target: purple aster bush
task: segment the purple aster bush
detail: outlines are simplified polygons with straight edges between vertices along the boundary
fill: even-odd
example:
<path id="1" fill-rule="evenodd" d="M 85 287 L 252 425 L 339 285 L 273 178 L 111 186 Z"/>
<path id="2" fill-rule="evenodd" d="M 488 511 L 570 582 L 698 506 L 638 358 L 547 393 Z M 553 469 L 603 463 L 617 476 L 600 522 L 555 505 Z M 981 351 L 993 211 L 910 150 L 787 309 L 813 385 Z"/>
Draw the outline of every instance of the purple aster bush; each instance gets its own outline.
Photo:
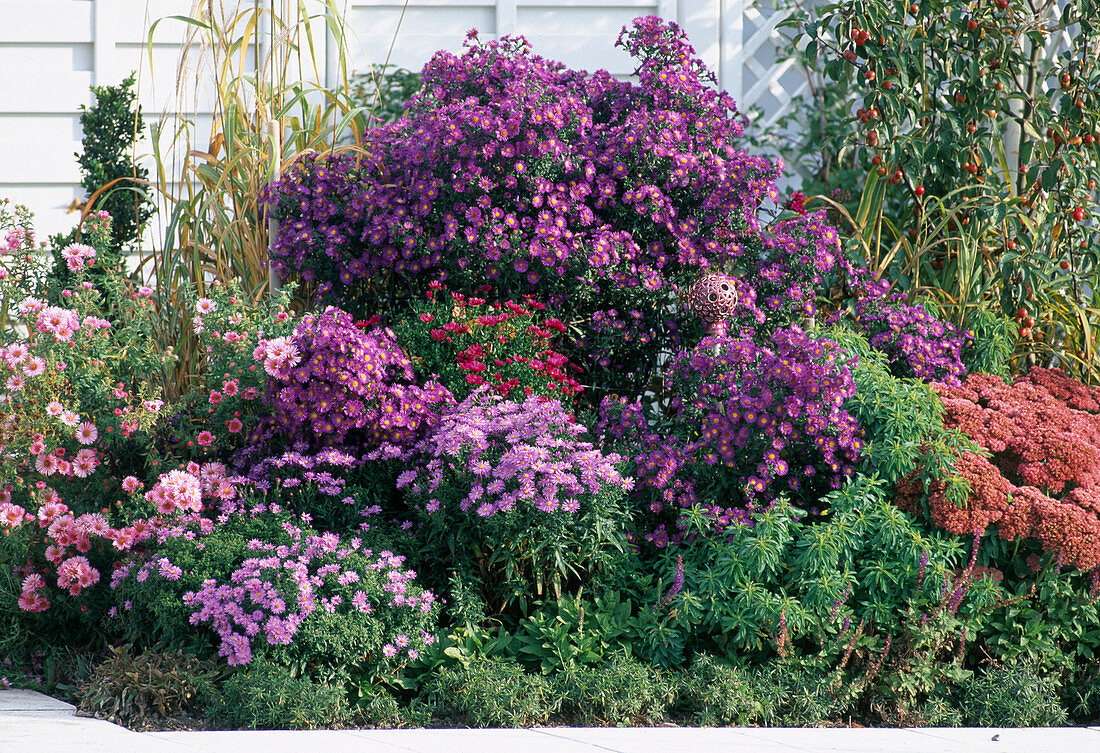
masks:
<path id="1" fill-rule="evenodd" d="M 364 155 L 317 156 L 300 159 L 265 196 L 282 223 L 272 253 L 280 272 L 314 278 L 320 293 L 348 307 L 394 311 L 392 292 L 420 288 L 441 277 L 469 295 L 487 283 L 507 298 L 530 292 L 553 307 L 578 332 L 567 355 L 586 370 L 585 383 L 605 389 L 639 393 L 657 373 L 659 353 L 702 333 L 698 321 L 681 315 L 676 296 L 705 270 L 734 268 L 763 249 L 757 211 L 765 197 L 776 197 L 777 165 L 740 149 L 745 120 L 695 54 L 680 27 L 647 16 L 623 31 L 617 43 L 638 60 L 637 84 L 615 80 L 604 71 L 588 74 L 536 56 L 521 37 L 482 42 L 472 34 L 462 55 L 438 52 L 422 71 L 423 88 L 397 123 L 368 132 Z"/>
<path id="2" fill-rule="evenodd" d="M 438 610 L 435 594 L 416 585 L 416 572 L 405 568 L 403 558 L 388 551 L 373 551 L 357 539 L 311 529 L 309 516 L 291 516 L 277 503 L 247 498 L 226 505 L 216 521 L 193 514 L 160 531 L 157 548 L 119 564 L 112 575 L 111 587 L 116 604 L 107 625 L 141 644 L 195 645 L 195 628 L 207 627 L 212 648 L 232 666 L 261 659 L 286 666 L 303 667 L 316 679 L 330 680 L 367 667 L 384 674 L 415 658 L 433 639 Z"/>
<path id="3" fill-rule="evenodd" d="M 783 492 L 808 501 L 840 487 L 860 454 L 859 425 L 843 408 L 845 400 L 855 393 L 850 369 L 841 363 L 838 346 L 833 341 L 813 337 L 795 326 L 773 332 L 773 347 L 761 347 L 748 340 L 725 336 L 705 337 L 693 351 L 680 353 L 670 367 L 668 381 L 674 394 L 673 409 L 697 427 L 704 442 L 704 463 L 722 465 L 735 473 L 748 508 L 772 502 Z"/>
<path id="4" fill-rule="evenodd" d="M 853 379 L 834 342 L 813 337 L 794 326 L 774 331 L 772 347 L 761 347 L 750 339 L 720 333 L 704 338 L 694 350 L 680 352 L 670 365 L 667 381 L 672 397 L 669 419 L 649 420 L 640 404 L 607 397 L 601 406 L 599 427 L 606 443 L 630 454 L 638 478 L 634 499 L 651 517 L 647 539 L 659 547 L 682 539 L 684 512 L 694 507 L 710 518 L 717 533 L 734 524 L 751 522 L 751 513 L 764 509 L 783 496 L 812 508 L 824 493 L 839 488 L 852 473 L 861 447 L 858 423 L 842 407 L 854 393 Z"/>
<path id="5" fill-rule="evenodd" d="M 965 332 L 949 322 L 941 321 L 920 304 L 910 305 L 904 293 L 892 292 L 889 281 L 872 279 L 865 270 L 853 271 L 850 282 L 855 297 L 852 315 L 853 327 L 865 337 L 873 348 L 885 354 L 890 364 L 891 372 L 897 377 L 912 377 L 927 381 L 958 385 L 967 372 L 962 359 L 963 351 L 973 339 L 972 332 Z"/>
<path id="6" fill-rule="evenodd" d="M 319 315 L 304 315 L 291 337 L 262 341 L 252 354 L 269 375 L 269 395 L 282 428 L 292 436 L 311 439 L 320 444 L 359 443 L 369 447 L 385 443 L 408 446 L 432 429 L 441 407 L 453 401 L 448 390 L 430 379 L 422 386 L 417 383 L 410 359 L 397 344 L 390 329 L 360 329 L 349 314 L 331 306 Z"/>
<path id="7" fill-rule="evenodd" d="M 486 602 L 497 610 L 551 591 L 558 594 L 582 584 L 613 561 L 624 548 L 627 513 L 624 496 L 633 483 L 618 471 L 619 455 L 605 453 L 580 438 L 586 431 L 558 401 L 534 395 L 521 403 L 506 400 L 485 386 L 478 389 L 442 418 L 435 431 L 405 455 L 408 468 L 397 480 L 420 525 L 416 533 L 423 546 L 425 560 L 441 572 L 453 570 L 480 584 Z"/>
<path id="8" fill-rule="evenodd" d="M 828 223 L 824 211 L 781 220 L 769 226 L 769 234 L 764 237 L 762 251 L 752 257 L 745 283 L 754 293 L 753 303 L 758 307 L 767 323 L 768 331 L 813 319 L 817 313 L 816 301 L 827 280 L 842 273 L 844 268 L 838 231 Z"/>

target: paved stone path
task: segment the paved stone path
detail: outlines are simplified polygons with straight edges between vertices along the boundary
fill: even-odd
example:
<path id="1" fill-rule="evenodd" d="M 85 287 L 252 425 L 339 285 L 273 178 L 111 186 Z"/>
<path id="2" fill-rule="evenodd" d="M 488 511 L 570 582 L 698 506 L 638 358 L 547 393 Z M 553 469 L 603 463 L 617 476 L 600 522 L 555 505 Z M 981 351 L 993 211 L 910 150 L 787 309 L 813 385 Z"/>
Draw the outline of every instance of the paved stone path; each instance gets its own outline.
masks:
<path id="1" fill-rule="evenodd" d="M 74 706 L 30 690 L 0 690 L 0 753 L 276 753 L 342 753 L 346 751 L 388 753 L 776 753 L 796 751 L 835 753 L 1100 753 L 1100 727 L 1043 729 L 921 729 L 635 728 L 550 728 L 485 730 L 246 731 L 136 733 L 102 720 L 74 716 Z"/>

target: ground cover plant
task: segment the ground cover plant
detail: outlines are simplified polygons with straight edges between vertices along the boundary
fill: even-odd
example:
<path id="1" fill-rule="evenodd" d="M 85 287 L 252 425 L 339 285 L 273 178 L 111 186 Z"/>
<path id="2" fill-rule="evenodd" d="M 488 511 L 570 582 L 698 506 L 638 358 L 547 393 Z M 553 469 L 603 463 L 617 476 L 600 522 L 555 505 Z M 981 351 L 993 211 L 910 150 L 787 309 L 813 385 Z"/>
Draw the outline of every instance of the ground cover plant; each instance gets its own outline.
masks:
<path id="1" fill-rule="evenodd" d="M 862 252 L 860 241 L 776 188 L 780 165 L 748 153 L 744 119 L 675 25 L 647 16 L 625 28 L 617 43 L 638 61 L 634 84 L 541 59 L 522 38 L 468 39 L 462 54 L 437 53 L 405 108 L 387 105 L 359 136 L 362 152 L 304 152 L 253 197 L 280 220 L 271 251 L 283 291 L 257 296 L 257 275 L 178 275 L 152 286 L 116 265 L 100 265 L 114 244 L 110 214 L 86 217 L 76 240 L 40 250 L 27 212 L 0 203 L 0 362 L 0 652 L 5 680 L 76 695 L 86 710 L 140 727 L 180 710 L 196 725 L 243 727 L 589 724 L 1056 724 L 1098 717 L 1100 542 L 1095 494 L 1100 393 L 1052 363 L 1023 372 L 1012 357 L 1017 328 L 987 300 L 962 319 Z M 179 343 L 166 346 L 163 307 L 171 300 Z M 65 278 L 50 274 L 54 257 L 65 261 Z"/>

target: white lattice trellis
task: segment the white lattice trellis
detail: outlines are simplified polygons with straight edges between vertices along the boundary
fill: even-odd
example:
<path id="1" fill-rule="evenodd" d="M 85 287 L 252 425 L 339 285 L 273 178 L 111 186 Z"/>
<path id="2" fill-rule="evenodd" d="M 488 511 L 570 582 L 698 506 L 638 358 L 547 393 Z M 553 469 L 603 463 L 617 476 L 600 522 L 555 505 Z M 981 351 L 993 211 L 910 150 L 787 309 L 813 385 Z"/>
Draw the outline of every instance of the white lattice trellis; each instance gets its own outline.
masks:
<path id="1" fill-rule="evenodd" d="M 749 39 L 744 42 L 742 66 L 757 79 L 741 96 L 747 107 L 757 105 L 765 93 L 770 93 L 779 105 L 765 109 L 762 125 L 766 127 L 773 126 L 777 120 L 790 112 L 794 99 L 808 93 L 809 84 L 802 72 L 797 70 L 795 59 L 776 60 L 776 49 L 782 45 L 782 39 L 775 26 L 787 17 L 787 11 L 768 9 L 767 16 L 758 5 L 745 7 L 744 17 L 756 30 Z M 782 83 L 789 72 L 797 72 L 797 85 L 790 89 Z M 757 59 L 759 54 L 765 56 L 764 60 Z"/>

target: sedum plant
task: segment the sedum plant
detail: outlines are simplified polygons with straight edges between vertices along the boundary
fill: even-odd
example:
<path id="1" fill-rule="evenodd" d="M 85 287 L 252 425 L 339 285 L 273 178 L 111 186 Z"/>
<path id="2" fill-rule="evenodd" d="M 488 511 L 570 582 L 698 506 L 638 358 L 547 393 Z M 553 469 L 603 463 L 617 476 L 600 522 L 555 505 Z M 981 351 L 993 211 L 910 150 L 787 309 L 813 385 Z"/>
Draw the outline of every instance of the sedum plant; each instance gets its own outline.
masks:
<path id="1" fill-rule="evenodd" d="M 1062 565 L 1088 572 L 1100 564 L 1100 525 L 1096 502 L 1100 464 L 1100 394 L 1056 369 L 1035 368 L 1009 384 L 994 376 L 972 375 L 959 386 L 937 385 L 945 410 L 944 425 L 960 430 L 982 449 L 961 454 L 954 471 L 965 480 L 970 490 L 963 507 L 947 499 L 942 481 L 928 487 L 914 478 L 898 487 L 898 504 L 913 511 L 926 504 L 936 525 L 958 534 L 981 532 L 992 526 L 1001 538 L 1015 542 L 1034 539 Z"/>

